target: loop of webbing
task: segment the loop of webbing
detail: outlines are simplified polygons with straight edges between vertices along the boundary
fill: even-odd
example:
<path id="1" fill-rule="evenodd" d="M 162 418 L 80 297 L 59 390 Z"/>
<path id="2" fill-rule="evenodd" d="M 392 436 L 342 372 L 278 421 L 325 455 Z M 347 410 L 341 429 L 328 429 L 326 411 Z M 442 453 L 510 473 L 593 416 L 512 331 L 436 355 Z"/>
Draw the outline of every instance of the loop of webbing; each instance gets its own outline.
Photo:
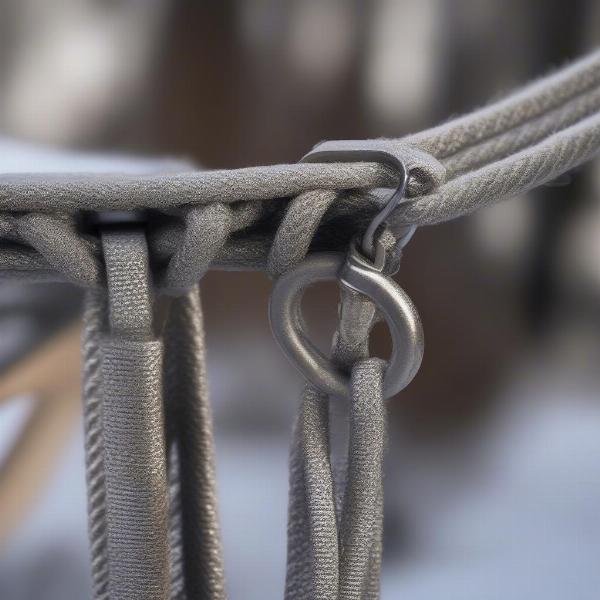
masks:
<path id="1" fill-rule="evenodd" d="M 83 386 L 89 528 L 94 600 L 143 598 L 151 600 L 206 598 L 212 600 L 224 600 L 225 594 L 216 497 L 211 415 L 207 396 L 202 317 L 198 288 L 170 301 L 161 338 L 154 333 L 153 298 L 145 232 L 138 229 L 114 229 L 101 233 L 108 290 L 88 291 L 82 345 L 84 363 Z"/>
<path id="2" fill-rule="evenodd" d="M 102 233 L 102 241 L 106 272 L 108 292 L 110 331 L 112 337 L 128 340 L 150 340 L 153 336 L 153 324 L 151 292 L 151 279 L 146 238 L 144 232 L 140 230 L 112 231 Z"/>
<path id="3" fill-rule="evenodd" d="M 147 246 L 143 231 L 111 231 L 102 235 L 107 277 L 109 329 L 101 344 L 101 375 L 104 471 L 105 481 L 107 544 L 109 583 L 108 587 L 110 600 L 132 600 L 140 597 L 158 600 L 167 600 L 170 594 L 169 502 L 166 464 L 163 399 L 162 394 L 162 343 L 152 338 L 152 313 Z"/>

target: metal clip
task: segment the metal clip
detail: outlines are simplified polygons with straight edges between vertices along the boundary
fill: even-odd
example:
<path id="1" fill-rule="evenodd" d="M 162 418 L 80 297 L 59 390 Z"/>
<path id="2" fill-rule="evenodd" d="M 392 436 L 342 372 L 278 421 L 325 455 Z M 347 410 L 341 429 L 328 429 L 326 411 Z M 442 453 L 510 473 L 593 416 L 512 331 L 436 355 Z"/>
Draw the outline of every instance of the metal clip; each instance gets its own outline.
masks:
<path id="1" fill-rule="evenodd" d="M 375 162 L 392 168 L 398 172 L 399 182 L 397 187 L 381 210 L 373 219 L 363 235 L 361 246 L 364 255 L 377 263 L 381 260 L 381 253 L 384 251 L 376 239 L 376 233 L 380 226 L 384 224 L 393 211 L 404 201 L 409 178 L 409 174 L 403 162 L 393 154 L 384 150 L 360 149 L 328 150 L 320 150 L 316 148 L 302 158 L 301 162 L 321 163 L 342 162 Z M 396 232 L 398 247 L 403 248 L 410 240 L 416 230 L 416 225 L 409 225 L 402 228 L 402 232 Z"/>

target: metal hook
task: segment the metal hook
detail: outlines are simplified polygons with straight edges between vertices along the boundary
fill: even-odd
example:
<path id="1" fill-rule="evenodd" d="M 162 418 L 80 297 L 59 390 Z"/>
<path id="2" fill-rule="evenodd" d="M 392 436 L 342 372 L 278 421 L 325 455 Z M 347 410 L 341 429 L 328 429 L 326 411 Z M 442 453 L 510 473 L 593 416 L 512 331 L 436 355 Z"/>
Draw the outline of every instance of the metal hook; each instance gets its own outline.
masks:
<path id="1" fill-rule="evenodd" d="M 385 276 L 380 269 L 366 259 L 353 244 L 347 257 L 338 253 L 321 253 L 310 256 L 293 270 L 281 276 L 274 286 L 269 307 L 269 316 L 273 335 L 288 358 L 312 384 L 327 394 L 345 396 L 349 394 L 349 377 L 316 348 L 305 333 L 301 311 L 302 295 L 308 286 L 317 282 L 338 279 L 341 284 L 370 298 L 387 322 L 393 343 L 393 350 L 383 381 L 384 394 L 386 398 L 394 395 L 410 383 L 420 367 L 424 346 L 422 326 L 416 309 L 409 297 L 391 278 Z"/>
<path id="2" fill-rule="evenodd" d="M 369 258 L 374 259 L 376 254 L 375 241 L 375 236 L 378 229 L 401 203 L 404 200 L 409 178 L 409 173 L 404 163 L 394 155 L 382 150 L 361 149 L 353 150 L 321 150 L 315 149 L 302 158 L 300 162 L 322 163 L 341 162 L 376 162 L 391 167 L 399 173 L 399 184 L 383 208 L 373 219 L 363 235 L 361 246 L 363 253 Z M 416 225 L 408 225 L 397 242 L 401 249 L 406 245 L 416 230 Z"/>

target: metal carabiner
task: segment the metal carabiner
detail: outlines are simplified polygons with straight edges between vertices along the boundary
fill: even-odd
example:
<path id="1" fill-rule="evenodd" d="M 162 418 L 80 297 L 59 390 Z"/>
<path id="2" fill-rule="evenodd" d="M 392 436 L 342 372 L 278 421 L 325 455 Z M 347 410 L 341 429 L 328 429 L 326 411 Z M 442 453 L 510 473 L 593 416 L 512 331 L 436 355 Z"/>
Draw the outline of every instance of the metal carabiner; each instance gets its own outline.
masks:
<path id="1" fill-rule="evenodd" d="M 274 286 L 270 300 L 269 315 L 273 335 L 288 358 L 311 383 L 325 393 L 340 396 L 348 396 L 350 389 L 349 376 L 318 350 L 308 337 L 304 329 L 301 308 L 302 295 L 308 286 L 317 282 L 336 279 L 343 285 L 370 298 L 387 322 L 393 343 L 393 349 L 384 378 L 383 389 L 385 398 L 393 396 L 409 384 L 418 371 L 423 357 L 424 345 L 423 329 L 416 309 L 409 297 L 395 281 L 383 274 L 381 269 L 366 259 L 353 244 L 347 257 L 339 253 L 320 253 L 310 256 L 296 268 L 280 277 Z"/>

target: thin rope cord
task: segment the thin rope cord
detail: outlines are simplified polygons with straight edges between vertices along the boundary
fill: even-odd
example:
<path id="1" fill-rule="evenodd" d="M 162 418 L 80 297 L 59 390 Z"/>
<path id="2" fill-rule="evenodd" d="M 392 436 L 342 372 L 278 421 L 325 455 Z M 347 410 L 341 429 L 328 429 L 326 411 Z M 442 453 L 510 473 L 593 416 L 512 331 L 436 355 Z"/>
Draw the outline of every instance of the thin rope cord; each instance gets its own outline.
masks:
<path id="1" fill-rule="evenodd" d="M 205 598 L 212 600 L 222 600 L 226 598 L 223 561 L 217 503 L 214 446 L 211 409 L 209 404 L 204 343 L 204 331 L 199 290 L 197 286 L 184 296 L 172 299 L 164 329 L 165 361 L 164 367 L 166 416 L 171 448 L 177 457 L 177 485 L 180 504 L 177 527 L 181 546 L 182 570 L 186 597 L 190 599 Z"/>
<path id="2" fill-rule="evenodd" d="M 106 308 L 106 300 L 103 292 L 91 291 L 86 294 L 83 320 L 82 343 L 82 377 L 83 419 L 85 443 L 85 455 L 88 502 L 88 525 L 92 587 L 94 600 L 108 600 L 108 587 L 109 577 L 107 551 L 106 510 L 105 485 L 103 455 L 102 414 L 100 337 L 103 328 L 102 323 Z"/>
<path id="3" fill-rule="evenodd" d="M 167 436 L 167 450 L 169 485 L 169 537 L 170 551 L 171 583 L 170 600 L 187 600 L 188 596 L 185 588 L 184 565 L 183 532 L 182 503 L 181 494 L 179 456 L 178 450 L 173 444 L 169 444 Z"/>

